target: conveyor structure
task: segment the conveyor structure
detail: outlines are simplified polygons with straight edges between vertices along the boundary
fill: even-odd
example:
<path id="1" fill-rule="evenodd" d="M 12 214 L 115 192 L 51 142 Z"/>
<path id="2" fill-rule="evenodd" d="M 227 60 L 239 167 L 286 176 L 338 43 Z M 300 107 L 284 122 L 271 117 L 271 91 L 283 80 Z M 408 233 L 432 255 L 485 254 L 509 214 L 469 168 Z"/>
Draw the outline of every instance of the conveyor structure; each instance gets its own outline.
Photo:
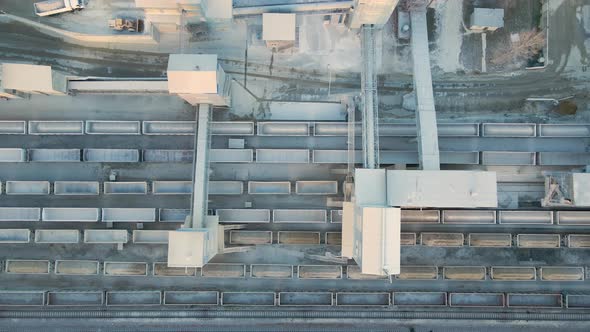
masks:
<path id="1" fill-rule="evenodd" d="M 219 216 L 207 216 L 209 168 L 210 132 L 211 105 L 205 104 L 199 104 L 197 112 L 197 133 L 195 137 L 195 149 L 193 165 L 193 186 L 191 203 L 191 216 L 185 220 L 183 228 L 168 233 L 168 267 L 202 267 L 218 252 L 218 226 Z"/>

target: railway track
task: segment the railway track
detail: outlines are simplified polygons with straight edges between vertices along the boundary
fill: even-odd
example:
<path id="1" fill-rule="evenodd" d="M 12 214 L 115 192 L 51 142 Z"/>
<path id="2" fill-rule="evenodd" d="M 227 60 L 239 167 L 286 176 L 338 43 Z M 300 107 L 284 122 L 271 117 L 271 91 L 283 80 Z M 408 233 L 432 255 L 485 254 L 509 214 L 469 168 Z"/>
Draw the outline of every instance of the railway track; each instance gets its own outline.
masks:
<path id="1" fill-rule="evenodd" d="M 166 231 L 178 227 L 187 213 L 192 155 L 191 148 L 193 121 L 146 121 L 140 116 L 137 120 L 113 122 L 84 119 L 59 123 L 59 116 L 50 117 L 54 122 L 26 119 L 0 123 L 0 131 L 4 131 L 3 150 L 19 160 L 4 164 L 15 176 L 3 179 L 2 207 L 27 207 L 30 214 L 16 218 L 13 210 L 0 208 L 0 238 L 8 242 L 0 245 L 6 252 L 0 277 L 0 318 L 12 322 L 39 319 L 74 319 L 106 322 L 128 317 L 189 320 L 241 318 L 262 319 L 337 319 L 351 317 L 380 320 L 423 319 L 535 319 L 524 311 L 547 312 L 543 321 L 585 322 L 586 316 L 574 312 L 590 310 L 586 265 L 579 260 L 590 240 L 580 234 L 590 222 L 588 212 L 572 216 L 561 210 L 478 210 L 465 214 L 451 210 L 418 210 L 407 213 L 402 221 L 404 248 L 413 264 L 403 264 L 403 276 L 389 281 L 364 279 L 347 264 L 334 264 L 317 259 L 327 250 L 337 252 L 341 239 L 341 217 L 336 206 L 328 206 L 328 198 L 340 197 L 342 176 L 331 171 L 344 165 L 330 154 L 322 163 L 310 150 L 323 151 L 328 147 L 344 149 L 345 133 L 339 123 L 300 122 L 296 124 L 275 122 L 214 123 L 212 178 L 225 183 L 212 183 L 212 208 L 234 210 L 219 213 L 223 223 L 247 224 L 245 228 L 227 232 L 226 247 L 253 246 L 253 251 L 220 256 L 206 269 L 193 269 L 188 275 L 166 269 Z M 589 125 L 564 127 L 517 124 L 499 125 L 475 123 L 444 127 L 442 140 L 485 142 L 494 140 L 516 142 L 511 148 L 530 150 L 532 141 L 543 141 L 549 150 L 562 140 L 587 141 Z M 384 144 L 412 144 L 414 125 L 385 124 L 382 131 Z M 237 161 L 226 145 L 229 138 L 243 138 L 248 147 Z M 77 302 L 68 307 L 56 304 L 73 298 L 72 292 L 95 301 L 82 312 Z M 242 210 L 248 201 L 264 219 L 243 220 L 252 209 Z M 197 299 L 207 295 L 210 300 L 207 304 L 181 302 L 181 298 Z M 479 260 L 465 268 L 462 257 L 471 252 Z M 71 149 L 48 162 L 51 150 L 61 148 Z M 321 308 L 302 315 L 293 309 L 304 306 Z M 525 265 L 528 271 L 498 270 L 502 267 L 519 267 Z M 19 305 L 27 298 L 37 305 Z M 534 261 L 522 261 L 523 252 Z M 502 273 L 515 276 L 501 281 Z M 116 182 L 110 179 L 111 171 L 117 174 Z M 547 166 L 534 164 L 528 166 L 539 169 Z M 472 307 L 481 305 L 486 314 Z M 416 292 L 431 292 L 426 298 Z M 433 303 L 440 309 L 426 309 Z M 280 144 L 291 144 L 287 150 Z"/>

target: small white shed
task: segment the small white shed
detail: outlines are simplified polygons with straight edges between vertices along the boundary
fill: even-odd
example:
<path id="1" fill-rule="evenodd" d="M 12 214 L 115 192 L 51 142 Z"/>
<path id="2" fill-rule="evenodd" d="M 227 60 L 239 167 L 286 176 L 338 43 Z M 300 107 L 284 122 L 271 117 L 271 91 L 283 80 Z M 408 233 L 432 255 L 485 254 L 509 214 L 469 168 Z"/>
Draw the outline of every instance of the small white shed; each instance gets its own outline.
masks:
<path id="1" fill-rule="evenodd" d="M 296 31 L 296 15 L 287 13 L 263 13 L 263 41 L 295 41 Z"/>
<path id="2" fill-rule="evenodd" d="M 4 90 L 14 90 L 25 93 L 36 94 L 63 95 L 67 94 L 67 83 L 64 75 L 53 70 L 50 66 L 23 64 L 6 63 L 2 63 L 2 78 L 0 88 Z"/>
<path id="3" fill-rule="evenodd" d="M 284 13 L 263 13 L 263 39 L 266 43 L 268 47 L 277 50 L 282 50 L 293 47 L 296 41 L 296 14 Z"/>
<path id="4" fill-rule="evenodd" d="M 218 62 L 217 55 L 213 54 L 171 54 L 169 58 L 167 73 L 168 79 L 168 89 L 170 94 L 177 94 L 191 104 L 194 105 L 201 103 L 211 104 L 217 106 L 228 105 L 229 96 L 228 81 L 225 73 Z"/>

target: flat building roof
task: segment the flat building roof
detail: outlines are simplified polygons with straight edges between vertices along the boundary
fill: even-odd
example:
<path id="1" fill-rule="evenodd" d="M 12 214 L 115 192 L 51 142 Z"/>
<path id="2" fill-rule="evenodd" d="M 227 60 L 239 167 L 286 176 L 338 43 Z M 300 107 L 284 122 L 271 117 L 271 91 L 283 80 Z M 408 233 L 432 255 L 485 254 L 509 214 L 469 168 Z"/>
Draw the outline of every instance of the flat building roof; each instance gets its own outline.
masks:
<path id="1" fill-rule="evenodd" d="M 168 266 L 173 267 L 202 267 L 206 262 L 204 259 L 206 252 L 207 231 L 203 230 L 187 230 L 170 231 L 168 241 Z"/>
<path id="2" fill-rule="evenodd" d="M 495 172 L 475 171 L 460 171 L 456 170 L 442 171 L 412 170 L 387 170 L 387 205 L 402 207 L 439 207 L 454 208 L 497 207 L 497 185 Z"/>
<path id="3" fill-rule="evenodd" d="M 169 58 L 167 71 L 168 81 L 168 89 L 170 93 L 197 94 L 209 93 L 213 94 L 217 94 L 217 55 L 205 54 L 171 54 Z"/>
<path id="4" fill-rule="evenodd" d="M 1 84 L 3 89 L 12 89 L 20 91 L 29 91 L 50 92 L 54 91 L 52 76 L 52 70 L 50 66 L 24 64 L 4 63 L 2 65 L 2 80 Z"/>
<path id="5" fill-rule="evenodd" d="M 294 41 L 296 33 L 296 15 L 287 13 L 263 13 L 263 40 L 268 41 Z"/>

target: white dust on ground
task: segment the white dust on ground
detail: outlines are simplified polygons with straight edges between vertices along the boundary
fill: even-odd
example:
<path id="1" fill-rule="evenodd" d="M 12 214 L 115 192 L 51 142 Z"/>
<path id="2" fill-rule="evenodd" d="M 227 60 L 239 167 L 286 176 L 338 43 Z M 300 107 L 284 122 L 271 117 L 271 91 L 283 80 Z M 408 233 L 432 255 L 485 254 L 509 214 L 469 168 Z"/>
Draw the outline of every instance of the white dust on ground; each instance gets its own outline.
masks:
<path id="1" fill-rule="evenodd" d="M 382 40 L 382 54 L 381 73 L 385 74 L 398 73 L 402 73 L 410 76 L 413 72 L 410 41 L 409 39 L 398 39 L 394 31 L 397 27 L 393 28 L 384 28 L 381 36 Z"/>
<path id="2" fill-rule="evenodd" d="M 137 18 L 144 18 L 143 10 L 141 10 L 132 5 L 134 3 L 128 3 L 105 0 L 92 0 L 87 2 L 85 8 L 81 10 L 52 16 L 39 18 L 39 22 L 60 28 L 68 31 L 99 35 L 118 34 L 122 33 L 115 31 L 108 26 L 108 20 L 116 17 Z"/>
<path id="3" fill-rule="evenodd" d="M 232 105 L 231 110 L 231 114 L 240 117 L 252 117 L 254 114 L 259 104 L 259 103 L 255 96 L 251 93 L 246 90 L 241 83 L 236 81 L 232 81 L 231 94 L 231 101 Z M 249 85 L 252 87 L 252 84 Z"/>
<path id="4" fill-rule="evenodd" d="M 443 72 L 454 72 L 464 69 L 460 62 L 460 57 L 463 38 L 462 30 L 463 8 L 463 1 L 443 1 L 437 3 L 436 9 L 436 50 L 432 55 L 432 60 Z"/>
<path id="5" fill-rule="evenodd" d="M 312 15 L 301 17 L 301 21 L 299 25 L 300 33 L 299 47 L 298 54 L 290 57 L 290 59 L 281 59 L 282 61 L 305 68 L 306 67 L 316 68 L 327 70 L 328 65 L 332 71 L 360 71 L 361 58 L 360 49 L 360 40 L 356 31 L 351 31 L 344 26 L 334 25 L 323 25 L 323 16 Z"/>

